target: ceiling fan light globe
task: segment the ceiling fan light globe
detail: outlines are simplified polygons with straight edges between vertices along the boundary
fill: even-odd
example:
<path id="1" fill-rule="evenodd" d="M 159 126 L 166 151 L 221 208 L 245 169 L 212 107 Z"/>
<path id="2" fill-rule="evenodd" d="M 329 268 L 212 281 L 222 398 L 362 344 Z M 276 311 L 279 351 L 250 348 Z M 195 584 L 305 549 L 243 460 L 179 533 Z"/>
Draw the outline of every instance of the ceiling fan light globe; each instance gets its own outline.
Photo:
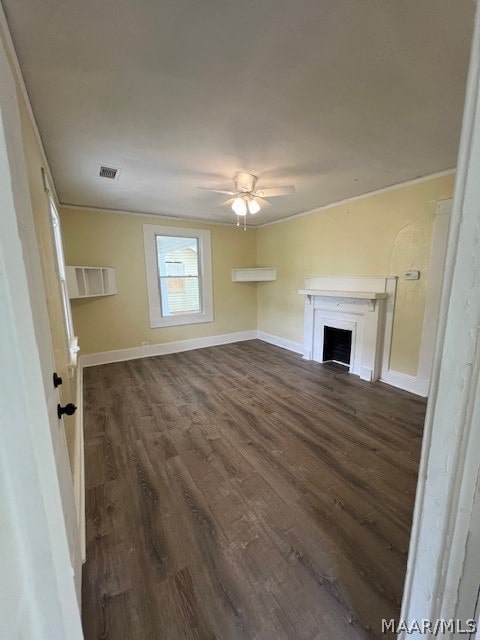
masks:
<path id="1" fill-rule="evenodd" d="M 231 206 L 232 206 L 232 210 L 239 216 L 243 216 L 247 214 L 247 204 L 243 198 L 237 197 L 233 202 Z"/>
<path id="2" fill-rule="evenodd" d="M 259 212 L 261 208 L 259 204 L 255 199 L 251 199 L 248 203 L 248 210 L 250 214 L 255 214 Z"/>

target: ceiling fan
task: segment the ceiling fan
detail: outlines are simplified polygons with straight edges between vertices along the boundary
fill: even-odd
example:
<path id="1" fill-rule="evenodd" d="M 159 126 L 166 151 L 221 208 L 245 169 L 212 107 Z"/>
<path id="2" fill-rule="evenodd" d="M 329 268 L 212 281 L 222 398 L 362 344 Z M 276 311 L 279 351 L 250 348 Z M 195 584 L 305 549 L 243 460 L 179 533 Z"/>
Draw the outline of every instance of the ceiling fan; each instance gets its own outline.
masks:
<path id="1" fill-rule="evenodd" d="M 247 213 L 254 214 L 259 212 L 261 208 L 271 204 L 265 198 L 287 195 L 294 193 L 296 188 L 293 185 L 260 189 L 256 189 L 256 185 L 258 180 L 258 176 L 243 172 L 238 172 L 233 176 L 234 190 L 222 190 L 203 187 L 198 188 L 232 196 L 234 196 L 221 204 L 230 206 L 237 216 L 246 216 Z"/>

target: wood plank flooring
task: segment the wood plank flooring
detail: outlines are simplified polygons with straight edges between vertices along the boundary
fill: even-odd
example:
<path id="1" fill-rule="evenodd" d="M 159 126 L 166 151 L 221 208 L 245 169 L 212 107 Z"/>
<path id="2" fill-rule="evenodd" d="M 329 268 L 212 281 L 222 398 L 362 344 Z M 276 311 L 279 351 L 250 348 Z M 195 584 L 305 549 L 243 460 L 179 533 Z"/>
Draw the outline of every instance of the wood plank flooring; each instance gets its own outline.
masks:
<path id="1" fill-rule="evenodd" d="M 86 640 L 284 640 L 348 640 L 380 637 L 380 619 L 398 616 L 404 579 L 425 408 L 424 400 L 380 383 L 368 384 L 336 367 L 303 361 L 300 356 L 256 340 L 184 353 L 87 368 L 84 373 L 87 506 L 87 557 L 83 579 L 83 621 Z"/>

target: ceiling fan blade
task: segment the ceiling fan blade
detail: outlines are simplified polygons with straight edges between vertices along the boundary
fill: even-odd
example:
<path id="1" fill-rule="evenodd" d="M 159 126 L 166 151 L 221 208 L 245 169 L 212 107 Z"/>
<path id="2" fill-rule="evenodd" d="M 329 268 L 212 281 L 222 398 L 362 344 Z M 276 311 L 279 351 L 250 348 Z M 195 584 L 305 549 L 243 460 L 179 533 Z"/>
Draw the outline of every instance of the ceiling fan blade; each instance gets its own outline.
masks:
<path id="1" fill-rule="evenodd" d="M 235 192 L 231 191 L 215 189 L 211 188 L 203 187 L 198 187 L 196 188 L 200 189 L 217 193 L 229 195 L 235 195 Z"/>
<path id="2" fill-rule="evenodd" d="M 261 197 L 271 197 L 287 195 L 291 194 L 295 192 L 295 187 L 292 185 L 287 185 L 289 186 L 266 188 L 257 190 L 254 195 Z"/>
<path id="3" fill-rule="evenodd" d="M 226 201 L 221 203 L 220 206 L 231 206 L 236 198 L 232 198 Z"/>
<path id="4" fill-rule="evenodd" d="M 254 198 L 261 206 L 263 208 L 270 206 L 271 206 L 271 203 L 256 195 L 255 194 Z"/>

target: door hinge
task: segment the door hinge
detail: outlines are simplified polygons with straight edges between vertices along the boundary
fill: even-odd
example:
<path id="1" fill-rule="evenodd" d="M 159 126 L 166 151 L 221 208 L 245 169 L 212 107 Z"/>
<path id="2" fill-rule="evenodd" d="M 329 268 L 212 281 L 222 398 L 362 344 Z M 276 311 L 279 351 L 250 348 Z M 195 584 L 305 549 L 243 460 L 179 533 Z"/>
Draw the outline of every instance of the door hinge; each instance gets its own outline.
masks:
<path id="1" fill-rule="evenodd" d="M 45 192 L 49 192 L 47 175 L 44 167 L 41 167 L 41 171 L 43 187 Z"/>

